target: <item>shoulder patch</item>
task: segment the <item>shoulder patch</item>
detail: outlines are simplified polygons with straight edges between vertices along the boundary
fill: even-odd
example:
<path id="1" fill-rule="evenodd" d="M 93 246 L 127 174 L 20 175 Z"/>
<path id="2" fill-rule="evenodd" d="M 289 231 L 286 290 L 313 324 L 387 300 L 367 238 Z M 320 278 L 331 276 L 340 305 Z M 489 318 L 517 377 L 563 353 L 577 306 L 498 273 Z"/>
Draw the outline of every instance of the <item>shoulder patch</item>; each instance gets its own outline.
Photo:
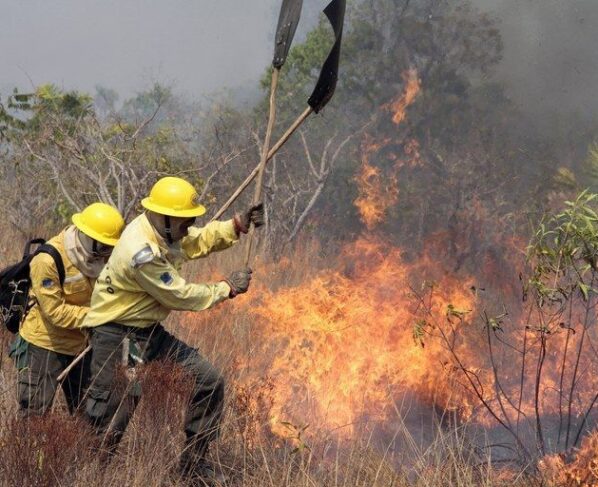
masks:
<path id="1" fill-rule="evenodd" d="M 134 255 L 131 262 L 131 266 L 136 269 L 147 263 L 151 262 L 155 256 L 153 251 L 149 245 L 146 245 L 145 247 Z"/>

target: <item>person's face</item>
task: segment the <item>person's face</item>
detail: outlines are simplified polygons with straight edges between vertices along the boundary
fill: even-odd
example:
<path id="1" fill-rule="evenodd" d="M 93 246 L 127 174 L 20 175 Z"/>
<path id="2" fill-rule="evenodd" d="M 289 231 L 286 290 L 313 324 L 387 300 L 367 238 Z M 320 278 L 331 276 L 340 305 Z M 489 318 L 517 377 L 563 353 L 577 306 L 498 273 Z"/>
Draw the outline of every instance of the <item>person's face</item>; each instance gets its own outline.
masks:
<path id="1" fill-rule="evenodd" d="M 190 218 L 172 217 L 174 216 L 167 217 L 163 215 L 152 212 L 147 212 L 148 218 L 152 225 L 162 237 L 168 240 L 168 222 L 170 227 L 170 237 L 172 242 L 176 242 L 187 236 L 189 227 L 191 227 L 196 221 L 195 217 Z"/>
<path id="2" fill-rule="evenodd" d="M 175 242 L 180 240 L 188 235 L 188 230 L 196 221 L 195 217 L 190 218 L 186 218 L 170 217 L 171 229 L 172 240 Z"/>
<path id="3" fill-rule="evenodd" d="M 86 252 L 91 255 L 95 258 L 108 259 L 112 252 L 114 247 L 103 243 L 96 240 L 92 238 L 80 231 L 78 231 L 79 239 Z"/>

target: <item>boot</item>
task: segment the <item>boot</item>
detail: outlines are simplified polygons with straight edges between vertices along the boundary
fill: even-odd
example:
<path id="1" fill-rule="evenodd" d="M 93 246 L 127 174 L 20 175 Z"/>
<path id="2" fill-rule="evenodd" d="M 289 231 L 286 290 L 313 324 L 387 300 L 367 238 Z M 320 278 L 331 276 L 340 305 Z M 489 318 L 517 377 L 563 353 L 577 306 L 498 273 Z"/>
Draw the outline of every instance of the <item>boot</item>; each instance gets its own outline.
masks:
<path id="1" fill-rule="evenodd" d="M 199 457 L 191 453 L 183 453 L 181 459 L 180 468 L 182 476 L 188 480 L 192 486 L 203 487 L 217 487 L 225 485 L 227 478 L 220 470 L 217 465 L 203 457 Z"/>

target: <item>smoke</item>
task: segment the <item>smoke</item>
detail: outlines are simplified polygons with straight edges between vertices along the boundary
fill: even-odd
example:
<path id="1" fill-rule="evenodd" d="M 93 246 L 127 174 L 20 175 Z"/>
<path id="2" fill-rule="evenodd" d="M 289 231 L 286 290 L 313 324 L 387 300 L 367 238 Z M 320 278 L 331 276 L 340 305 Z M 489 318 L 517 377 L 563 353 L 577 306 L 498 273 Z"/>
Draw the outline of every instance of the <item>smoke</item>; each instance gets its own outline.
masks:
<path id="1" fill-rule="evenodd" d="M 258 0 L 250 2 L 227 0 L 216 2 L 177 0 L 170 2 L 144 2 L 137 0 L 94 2 L 73 0 L 16 2 L 12 0 L 0 0 L 0 43 L 3 47 L 0 57 L 0 90 L 5 93 L 14 86 L 30 90 L 31 85 L 51 82 L 63 87 L 94 92 L 96 83 L 117 90 L 122 97 L 130 96 L 155 80 L 169 84 L 195 98 L 225 88 L 253 93 L 257 92 L 257 81 L 270 61 L 280 0 Z M 508 94 L 521 110 L 544 123 L 550 123 L 550 114 L 565 114 L 587 123 L 594 120 L 598 105 L 595 89 L 598 83 L 598 1 L 591 0 L 472 0 L 481 10 L 493 14 L 499 21 L 505 47 L 504 58 L 497 71 L 498 79 L 506 84 Z M 307 0 L 295 42 L 302 40 L 327 2 L 323 0 Z"/>
<path id="2" fill-rule="evenodd" d="M 598 84 L 598 39 L 598 3 L 594 0 L 570 0 L 566 2 L 558 0 L 472 0 L 481 10 L 489 12 L 498 19 L 504 43 L 504 57 L 497 71 L 498 79 L 504 82 L 509 96 L 518 107 L 533 118 L 534 122 L 548 126 L 555 123 L 554 116 L 571 121 L 576 120 L 586 126 L 595 120 L 598 107 L 596 88 Z"/>

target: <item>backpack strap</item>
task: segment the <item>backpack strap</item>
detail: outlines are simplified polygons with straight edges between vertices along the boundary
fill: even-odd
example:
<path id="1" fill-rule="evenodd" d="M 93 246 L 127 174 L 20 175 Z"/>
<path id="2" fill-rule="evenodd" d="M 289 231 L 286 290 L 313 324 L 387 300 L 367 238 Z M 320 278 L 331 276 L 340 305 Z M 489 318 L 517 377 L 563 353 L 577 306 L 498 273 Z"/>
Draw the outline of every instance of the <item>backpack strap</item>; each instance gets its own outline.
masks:
<path id="1" fill-rule="evenodd" d="M 31 246 L 35 244 L 40 246 L 46 243 L 46 240 L 42 238 L 36 238 L 29 241 L 24 248 L 23 259 L 27 258 L 30 255 L 31 251 Z"/>
<path id="2" fill-rule="evenodd" d="M 60 283 L 61 287 L 63 286 L 65 279 L 65 270 L 62 258 L 59 252 L 55 247 L 47 243 L 40 246 L 36 252 L 36 253 L 45 253 L 50 255 L 53 259 L 57 269 Z"/>

